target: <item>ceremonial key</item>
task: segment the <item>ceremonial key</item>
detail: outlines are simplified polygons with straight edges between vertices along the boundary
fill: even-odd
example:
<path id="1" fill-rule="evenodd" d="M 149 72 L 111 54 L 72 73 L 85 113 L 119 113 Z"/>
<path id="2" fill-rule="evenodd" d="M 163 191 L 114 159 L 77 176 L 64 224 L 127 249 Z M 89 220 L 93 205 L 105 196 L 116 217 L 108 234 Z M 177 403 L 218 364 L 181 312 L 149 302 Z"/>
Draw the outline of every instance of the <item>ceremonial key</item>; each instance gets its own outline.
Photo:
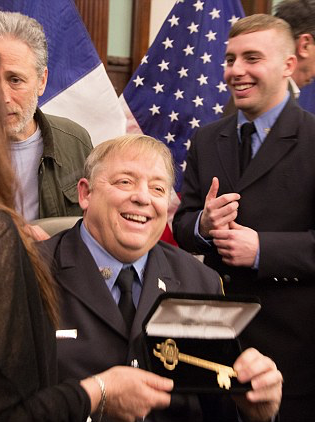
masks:
<path id="1" fill-rule="evenodd" d="M 153 354 L 160 359 L 163 363 L 165 368 L 169 370 L 173 370 L 179 361 L 189 364 L 207 369 L 213 371 L 217 372 L 217 380 L 220 387 L 229 390 L 231 386 L 231 377 L 237 377 L 236 371 L 231 367 L 195 357 L 179 352 L 175 342 L 173 339 L 168 339 L 160 344 L 156 344 L 156 349 L 153 349 Z"/>

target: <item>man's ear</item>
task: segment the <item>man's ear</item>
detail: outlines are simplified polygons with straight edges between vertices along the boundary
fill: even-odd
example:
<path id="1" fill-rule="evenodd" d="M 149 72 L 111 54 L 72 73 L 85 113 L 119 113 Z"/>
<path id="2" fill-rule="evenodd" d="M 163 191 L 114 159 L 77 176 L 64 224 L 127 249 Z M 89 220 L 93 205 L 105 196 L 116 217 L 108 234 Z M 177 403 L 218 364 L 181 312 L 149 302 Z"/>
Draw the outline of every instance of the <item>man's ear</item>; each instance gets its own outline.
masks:
<path id="1" fill-rule="evenodd" d="M 78 183 L 77 187 L 79 204 L 82 210 L 85 211 L 88 207 L 89 203 L 90 195 L 89 181 L 85 178 L 81 178 Z"/>
<path id="2" fill-rule="evenodd" d="M 41 78 L 39 78 L 38 92 L 38 96 L 42 96 L 45 90 L 48 78 L 48 71 L 47 67 L 46 67 L 43 74 Z"/>
<path id="3" fill-rule="evenodd" d="M 295 70 L 297 65 L 297 58 L 295 55 L 291 55 L 289 56 L 288 56 L 285 62 L 285 64 L 284 75 L 287 77 L 291 76 Z"/>
<path id="4" fill-rule="evenodd" d="M 310 46 L 314 44 L 314 40 L 311 34 L 301 34 L 298 39 L 296 43 L 296 52 L 297 56 L 303 59 L 308 58 L 309 56 L 309 50 Z"/>

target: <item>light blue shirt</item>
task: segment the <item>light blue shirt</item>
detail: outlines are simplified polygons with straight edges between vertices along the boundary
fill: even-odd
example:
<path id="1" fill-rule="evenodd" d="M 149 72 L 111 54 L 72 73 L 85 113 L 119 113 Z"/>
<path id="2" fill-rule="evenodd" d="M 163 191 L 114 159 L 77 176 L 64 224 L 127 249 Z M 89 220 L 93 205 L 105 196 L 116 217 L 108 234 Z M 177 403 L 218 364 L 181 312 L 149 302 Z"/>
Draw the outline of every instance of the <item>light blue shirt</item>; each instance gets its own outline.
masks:
<path id="1" fill-rule="evenodd" d="M 276 121 L 286 104 L 289 99 L 289 93 L 288 91 L 284 99 L 284 100 L 274 107 L 258 117 L 252 121 L 255 123 L 256 132 L 252 134 L 252 158 L 255 156 L 266 138 L 270 130 Z M 238 114 L 237 127 L 239 142 L 241 142 L 240 133 L 241 126 L 245 123 L 249 122 L 246 118 L 243 112 L 239 109 Z"/>
<path id="2" fill-rule="evenodd" d="M 39 205 L 38 182 L 38 171 L 40 162 L 43 152 L 43 139 L 38 125 L 38 127 L 34 134 L 24 141 L 11 142 L 12 164 L 16 173 L 19 184 L 21 189 L 17 191 L 16 198 L 16 210 L 21 213 L 27 221 L 29 221 L 39 218 Z"/>
<path id="3" fill-rule="evenodd" d="M 120 290 L 116 283 L 118 275 L 122 268 L 133 266 L 137 275 L 132 287 L 132 294 L 135 307 L 137 308 L 142 290 L 144 273 L 145 268 L 148 256 L 148 253 L 141 257 L 136 261 L 131 263 L 125 264 L 119 261 L 107 252 L 92 236 L 86 228 L 83 221 L 80 227 L 80 234 L 83 241 L 89 250 L 95 262 L 99 269 L 106 267 L 110 268 L 112 273 L 111 278 L 104 280 L 116 303 L 119 304 L 120 294 Z"/>

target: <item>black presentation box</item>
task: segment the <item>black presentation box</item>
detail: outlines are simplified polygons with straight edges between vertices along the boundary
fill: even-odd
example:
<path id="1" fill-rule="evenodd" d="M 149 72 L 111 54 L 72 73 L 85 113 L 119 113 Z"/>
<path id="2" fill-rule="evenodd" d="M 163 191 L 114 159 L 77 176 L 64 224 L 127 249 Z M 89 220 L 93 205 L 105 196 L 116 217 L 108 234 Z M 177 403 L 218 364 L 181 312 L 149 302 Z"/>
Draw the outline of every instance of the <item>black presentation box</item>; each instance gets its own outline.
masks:
<path id="1" fill-rule="evenodd" d="M 237 337 L 261 308 L 258 298 L 248 297 L 201 295 L 195 294 L 165 293 L 158 298 L 143 324 L 145 356 L 146 356 L 147 369 L 162 376 L 174 379 L 174 391 L 189 393 L 242 393 L 250 389 L 250 384 L 240 384 L 234 376 L 226 376 L 230 372 L 235 361 L 241 352 L 240 344 Z M 197 366 L 207 364 L 208 361 L 230 367 L 231 369 L 221 368 L 219 378 L 217 365 L 214 370 L 205 368 Z M 198 365 L 186 362 L 197 362 Z M 207 361 L 200 361 L 195 358 Z"/>

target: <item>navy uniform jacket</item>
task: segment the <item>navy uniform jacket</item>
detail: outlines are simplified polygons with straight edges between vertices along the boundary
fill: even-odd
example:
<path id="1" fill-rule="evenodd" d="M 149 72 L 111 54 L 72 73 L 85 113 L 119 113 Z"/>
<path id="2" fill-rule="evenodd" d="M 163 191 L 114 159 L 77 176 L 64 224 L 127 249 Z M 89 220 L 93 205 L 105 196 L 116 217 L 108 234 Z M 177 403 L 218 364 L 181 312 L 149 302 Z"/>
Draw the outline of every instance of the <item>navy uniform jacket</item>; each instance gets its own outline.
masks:
<path id="1" fill-rule="evenodd" d="M 293 99 L 289 100 L 256 155 L 240 179 L 238 158 L 237 115 L 226 117 L 197 131 L 189 153 L 182 191 L 182 201 L 173 222 L 175 238 L 181 247 L 191 252 L 204 252 L 195 241 L 194 228 L 198 214 L 203 207 L 213 176 L 218 176 L 220 185 L 218 196 L 231 192 L 238 192 L 241 196 L 237 222 L 258 231 L 260 246 L 260 258 L 258 271 L 245 268 L 228 266 L 223 263 L 214 246 L 205 258 L 205 263 L 218 271 L 223 279 L 226 293 L 244 293 L 260 296 L 263 308 L 241 336 L 243 347 L 253 346 L 274 360 L 284 376 L 284 393 L 291 395 L 315 393 L 315 308 L 314 304 L 315 288 L 315 116 L 301 109 Z"/>
<path id="2" fill-rule="evenodd" d="M 80 232 L 80 221 L 72 229 L 60 233 L 44 243 L 50 255 L 54 258 L 53 271 L 59 287 L 61 319 L 61 329 L 78 329 L 78 336 L 76 340 L 67 339 L 58 341 L 59 377 L 80 379 L 107 369 L 115 365 L 129 365 L 133 359 L 137 359 L 141 368 L 145 368 L 142 344 L 139 339 L 142 332 L 142 323 L 158 296 L 164 292 L 159 288 L 158 279 L 162 280 L 165 284 L 167 292 L 178 292 L 212 294 L 222 294 L 221 282 L 217 273 L 202 264 L 189 254 L 161 241 L 150 251 L 146 267 L 142 292 L 129 339 L 123 318 L 106 285 L 89 251 L 81 239 Z M 185 421 L 197 422 L 202 420 L 198 397 L 173 394 L 171 409 L 153 413 L 148 420 L 168 422 Z M 208 398 L 203 402 L 204 409 L 214 415 L 218 412 L 219 416 L 214 421 L 235 421 L 235 404 L 228 403 L 227 407 L 223 408 L 219 396 L 215 396 L 211 410 L 207 402 Z M 222 420 L 223 412 L 231 406 L 231 413 Z"/>

